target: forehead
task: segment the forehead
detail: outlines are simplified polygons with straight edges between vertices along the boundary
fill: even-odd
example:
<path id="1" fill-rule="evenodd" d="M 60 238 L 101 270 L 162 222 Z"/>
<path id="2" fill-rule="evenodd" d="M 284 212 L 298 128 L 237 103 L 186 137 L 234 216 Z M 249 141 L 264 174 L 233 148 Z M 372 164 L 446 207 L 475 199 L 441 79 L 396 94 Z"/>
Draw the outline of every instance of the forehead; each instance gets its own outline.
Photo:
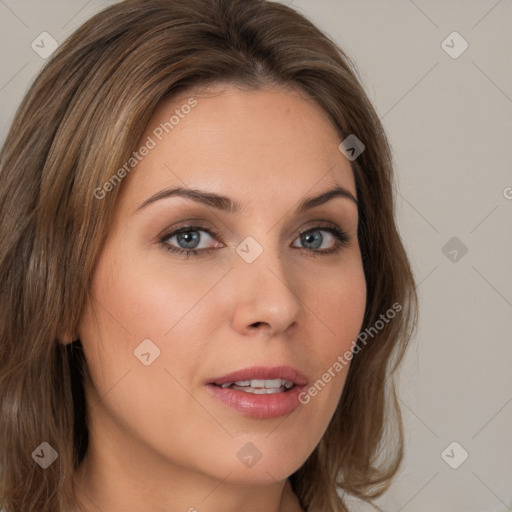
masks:
<path id="1" fill-rule="evenodd" d="M 232 196 L 264 197 L 279 201 L 295 201 L 306 193 L 324 190 L 327 185 L 340 185 L 356 195 L 353 173 L 350 163 L 339 150 L 340 137 L 322 108 L 303 94 L 279 87 L 267 87 L 256 90 L 243 90 L 227 85 L 219 85 L 204 89 L 197 89 L 163 101 L 156 108 L 137 147 L 150 144 L 151 149 L 125 181 L 123 194 L 131 204 L 168 186 L 202 187 Z"/>

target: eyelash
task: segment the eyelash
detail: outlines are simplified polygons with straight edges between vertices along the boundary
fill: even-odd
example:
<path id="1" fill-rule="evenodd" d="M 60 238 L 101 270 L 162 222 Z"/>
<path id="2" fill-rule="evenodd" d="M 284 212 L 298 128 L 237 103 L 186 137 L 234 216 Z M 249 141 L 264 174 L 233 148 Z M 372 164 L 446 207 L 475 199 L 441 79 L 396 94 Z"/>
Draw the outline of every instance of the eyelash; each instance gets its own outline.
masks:
<path id="1" fill-rule="evenodd" d="M 176 230 L 169 233 L 159 240 L 159 244 L 163 245 L 168 252 L 186 256 L 188 258 L 189 255 L 198 256 L 204 256 L 218 249 L 214 248 L 210 249 L 186 249 L 170 246 L 167 242 L 167 240 L 181 233 L 192 231 L 204 231 L 214 238 L 216 238 L 220 235 L 215 230 L 206 228 L 198 225 L 189 225 L 180 227 Z M 318 250 L 303 248 L 297 248 L 310 252 L 313 257 L 338 253 L 349 244 L 350 239 L 345 231 L 333 226 L 322 226 L 318 225 L 307 229 L 299 234 L 299 237 L 307 233 L 317 231 L 326 231 L 332 234 L 336 240 L 336 244 L 333 248 L 325 250 Z"/>

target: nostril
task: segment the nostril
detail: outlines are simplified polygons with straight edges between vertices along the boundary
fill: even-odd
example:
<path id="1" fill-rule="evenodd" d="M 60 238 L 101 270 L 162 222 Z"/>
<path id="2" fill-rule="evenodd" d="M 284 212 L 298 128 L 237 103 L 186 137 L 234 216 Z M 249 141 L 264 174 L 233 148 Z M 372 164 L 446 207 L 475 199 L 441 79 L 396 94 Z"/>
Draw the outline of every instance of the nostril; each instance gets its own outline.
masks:
<path id="1" fill-rule="evenodd" d="M 267 322 L 263 321 L 259 321 L 248 325 L 248 332 L 252 333 L 253 335 L 257 333 L 271 333 L 272 331 L 271 325 Z"/>

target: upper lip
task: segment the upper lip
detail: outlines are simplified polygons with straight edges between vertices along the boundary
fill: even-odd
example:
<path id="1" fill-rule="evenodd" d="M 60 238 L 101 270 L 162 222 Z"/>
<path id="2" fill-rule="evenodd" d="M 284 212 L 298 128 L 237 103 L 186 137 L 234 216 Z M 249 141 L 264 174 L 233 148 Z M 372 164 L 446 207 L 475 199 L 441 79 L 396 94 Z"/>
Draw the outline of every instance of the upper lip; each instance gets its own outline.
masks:
<path id="1" fill-rule="evenodd" d="M 296 385 L 305 385 L 307 382 L 307 377 L 296 368 L 286 365 L 270 367 L 268 366 L 257 366 L 245 368 L 216 378 L 211 379 L 206 383 L 220 385 L 225 383 L 245 380 L 260 379 L 267 380 L 281 379 L 291 381 Z"/>

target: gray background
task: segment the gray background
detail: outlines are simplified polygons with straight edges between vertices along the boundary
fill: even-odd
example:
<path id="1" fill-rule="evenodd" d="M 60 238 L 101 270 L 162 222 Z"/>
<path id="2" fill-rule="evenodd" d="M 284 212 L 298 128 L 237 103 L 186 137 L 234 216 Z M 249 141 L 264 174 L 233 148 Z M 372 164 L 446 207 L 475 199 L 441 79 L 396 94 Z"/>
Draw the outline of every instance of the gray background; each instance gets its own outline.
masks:
<path id="1" fill-rule="evenodd" d="M 420 299 L 420 324 L 400 376 L 400 392 L 407 438 L 406 462 L 391 488 L 378 502 L 388 512 L 474 512 L 512 509 L 512 372 L 512 283 L 510 267 L 512 260 L 512 0 L 477 0 L 402 0 L 349 2 L 342 0 L 297 0 L 282 2 L 296 7 L 336 39 L 356 62 L 365 87 L 384 124 L 393 147 L 397 176 L 397 205 L 400 230 L 412 261 Z M 45 30 L 60 43 L 94 13 L 113 2 L 94 0 L 0 0 L 0 141 L 4 140 L 15 110 L 44 61 L 30 45 Z M 465 52 L 453 59 L 443 48 L 442 42 L 456 30 L 469 45 Z M 443 46 L 455 56 L 463 48 L 461 39 L 450 37 Z M 470 456 L 455 470 L 446 463 L 459 464 L 463 448 Z M 354 510 L 369 511 L 374 508 L 354 501 Z M 453 441 L 459 445 L 444 452 Z"/>

